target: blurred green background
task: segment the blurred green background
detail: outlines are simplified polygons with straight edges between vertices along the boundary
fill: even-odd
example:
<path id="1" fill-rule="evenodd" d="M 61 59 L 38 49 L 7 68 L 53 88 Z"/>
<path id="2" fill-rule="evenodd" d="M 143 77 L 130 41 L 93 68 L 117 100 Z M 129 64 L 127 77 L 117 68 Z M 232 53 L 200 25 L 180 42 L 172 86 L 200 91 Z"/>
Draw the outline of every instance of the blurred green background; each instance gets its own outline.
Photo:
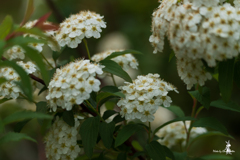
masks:
<path id="1" fill-rule="evenodd" d="M 173 104 L 181 107 L 187 116 L 191 114 L 192 100 L 186 89 L 186 85 L 182 82 L 177 73 L 176 66 L 176 62 L 174 57 L 169 63 L 169 57 L 171 50 L 166 41 L 163 53 L 152 54 L 153 49 L 149 41 L 149 37 L 151 34 L 151 16 L 153 12 L 158 6 L 159 4 L 157 0 L 67 0 L 35 0 L 34 2 L 35 10 L 31 20 L 34 20 L 51 11 L 49 2 L 53 2 L 59 12 L 56 16 L 55 12 L 50 16 L 49 21 L 59 23 L 64 18 L 69 17 L 70 14 L 74 14 L 82 10 L 87 10 L 94 11 L 104 16 L 105 22 L 107 22 L 107 28 L 102 30 L 101 39 L 88 39 L 89 48 L 92 55 L 98 52 L 102 44 L 100 40 L 112 33 L 122 34 L 127 39 L 129 48 L 140 51 L 144 55 L 136 55 L 140 65 L 139 68 L 139 74 L 158 73 L 160 74 L 161 78 L 175 85 L 179 89 L 179 94 L 171 93 Z M 7 160 L 22 159 L 20 160 L 44 159 L 44 149 L 41 141 L 42 135 L 38 128 L 37 123 L 34 121 L 25 126 L 23 132 L 27 133 L 40 140 L 38 144 L 25 141 L 17 143 L 7 144 L 4 148 L 0 148 L 0 159 Z M 231 140 L 232 147 L 230 148 L 236 151 L 232 155 L 235 160 L 240 160 L 240 113 L 212 108 L 201 112 L 200 116 L 208 116 L 215 117 L 225 125 L 228 131 L 236 140 Z M 0 0 L 0 23 L 6 15 L 11 15 L 15 23 L 19 24 L 24 16 L 25 11 L 27 4 L 27 0 Z M 229 138 L 216 137 L 212 138 L 206 139 L 201 142 L 192 149 L 193 154 L 211 154 L 213 149 L 225 149 L 225 142 Z M 60 58 L 61 59 L 68 59 L 72 56 L 78 58 L 87 54 L 83 44 L 80 44 L 78 49 L 70 49 L 66 48 Z M 211 92 L 211 100 L 217 100 L 220 96 L 218 82 L 214 79 L 206 82 L 206 86 L 210 88 Z M 12 108 L 8 105 L 4 105 L 0 107 L 0 116 L 3 117 L 20 108 Z M 240 105 L 239 92 L 239 88 L 234 84 L 232 99 Z M 40 135 L 35 135 L 37 131 Z M 197 107 L 201 107 L 199 103 Z"/>

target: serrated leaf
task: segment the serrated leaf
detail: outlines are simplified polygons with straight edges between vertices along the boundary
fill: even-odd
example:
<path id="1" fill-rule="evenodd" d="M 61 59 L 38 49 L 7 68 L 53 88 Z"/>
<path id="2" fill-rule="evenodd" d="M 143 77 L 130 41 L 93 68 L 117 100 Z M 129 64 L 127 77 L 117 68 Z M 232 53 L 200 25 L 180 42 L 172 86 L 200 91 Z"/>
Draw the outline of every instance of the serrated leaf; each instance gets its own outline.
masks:
<path id="1" fill-rule="evenodd" d="M 167 107 L 165 108 L 171 111 L 178 117 L 184 117 L 185 115 L 181 108 L 177 106 L 169 106 L 171 107 Z"/>
<path id="2" fill-rule="evenodd" d="M 219 63 L 219 67 L 218 69 L 219 75 L 218 80 L 219 78 L 219 86 L 221 94 L 222 97 L 225 102 L 228 102 L 231 97 L 232 90 L 233 84 L 234 68 L 234 63 L 235 59 L 231 59 L 229 60 L 223 61 Z"/>
<path id="3" fill-rule="evenodd" d="M 122 78 L 128 82 L 132 82 L 132 80 L 130 76 L 129 76 L 127 72 L 124 71 L 120 65 L 115 62 L 111 60 L 103 60 L 99 62 L 106 67 L 103 68 L 103 71 L 108 72 L 121 78 Z"/>
<path id="4" fill-rule="evenodd" d="M 118 154 L 117 159 L 118 160 L 127 160 L 127 154 L 122 152 Z"/>
<path id="5" fill-rule="evenodd" d="M 202 117 L 204 118 L 200 118 L 195 121 L 192 123 L 192 127 L 208 127 L 214 130 L 220 131 L 222 133 L 226 135 L 228 135 L 227 129 L 216 119 L 212 117 Z"/>
<path id="6" fill-rule="evenodd" d="M 91 158 L 93 151 L 94 146 L 96 145 L 99 129 L 100 121 L 100 117 L 98 116 L 96 117 L 92 117 L 85 120 L 82 124 L 79 131 L 82 139 L 83 147 L 84 145 L 84 150 L 86 154 L 89 158 Z"/>
<path id="7" fill-rule="evenodd" d="M 11 30 L 13 25 L 13 21 L 11 16 L 7 15 L 2 22 L 0 26 L 0 40 L 2 40 L 8 35 Z"/>
<path id="8" fill-rule="evenodd" d="M 141 52 L 133 50 L 126 50 L 118 52 L 114 52 L 110 55 L 108 56 L 103 60 L 109 60 L 118 56 L 126 54 L 143 54 Z"/>
<path id="9" fill-rule="evenodd" d="M 117 88 L 119 87 L 113 86 L 105 86 L 101 88 L 100 91 L 101 92 L 106 92 L 113 93 L 121 91 Z"/>
<path id="10" fill-rule="evenodd" d="M 44 81 L 47 86 L 48 86 L 48 85 L 50 81 L 50 77 L 42 58 L 38 52 L 37 50 L 33 49 L 30 47 L 26 45 L 21 45 L 22 48 L 26 51 L 25 54 L 28 57 L 34 62 L 35 62 L 38 67 L 39 68 Z"/>
<path id="11" fill-rule="evenodd" d="M 20 77 L 21 78 L 20 83 L 17 83 L 22 90 L 24 94 L 28 97 L 30 101 L 33 99 L 32 94 L 32 88 L 29 76 L 27 74 L 22 67 L 17 65 L 15 62 L 11 61 L 5 61 L 0 63 L 0 67 L 10 67 L 14 69 L 18 74 Z"/>
<path id="12" fill-rule="evenodd" d="M 131 143 L 134 148 L 138 151 L 143 151 L 143 149 L 141 145 L 140 145 L 138 141 L 133 140 Z"/>
<path id="13" fill-rule="evenodd" d="M 129 124 L 125 126 L 119 131 L 119 132 L 116 138 L 115 143 L 115 147 L 117 147 L 122 144 L 135 133 L 142 129 L 143 129 L 143 127 L 137 124 Z"/>
<path id="14" fill-rule="evenodd" d="M 29 119 L 21 121 L 16 124 L 15 124 L 14 128 L 14 132 L 21 132 L 22 128 L 32 119 Z"/>
<path id="15" fill-rule="evenodd" d="M 200 140 L 203 138 L 213 136 L 221 136 L 228 137 L 234 139 L 232 136 L 226 135 L 218 131 L 209 131 L 206 133 L 201 134 L 194 138 L 190 140 L 189 145 L 190 147 L 195 141 Z"/>
<path id="16" fill-rule="evenodd" d="M 152 143 L 151 141 L 149 145 L 148 143 L 145 147 L 146 150 L 148 154 L 151 158 L 153 160 L 166 160 L 165 150 L 164 149 L 162 145 L 156 141 L 152 141 Z"/>
<path id="17" fill-rule="evenodd" d="M 72 110 L 68 111 L 64 111 L 62 117 L 65 122 L 70 126 L 73 127 L 75 126 L 74 114 Z"/>
<path id="18" fill-rule="evenodd" d="M 14 141 L 19 141 L 24 139 L 29 140 L 35 142 L 37 141 L 27 135 L 22 133 L 8 132 L 8 133 L 0 138 L 0 145 L 5 144 L 3 143 L 8 143 Z"/>
<path id="19" fill-rule="evenodd" d="M 210 92 L 209 88 L 205 87 L 204 88 L 203 86 L 202 91 L 200 94 L 199 90 L 193 91 L 189 91 L 189 95 L 190 94 L 194 97 L 207 109 L 209 109 L 210 105 Z"/>
<path id="20" fill-rule="evenodd" d="M 108 110 L 106 111 L 105 111 L 102 117 L 104 120 L 105 120 L 118 112 L 114 111 L 115 110 Z"/>
<path id="21" fill-rule="evenodd" d="M 156 132 L 165 126 L 172 123 L 180 121 L 197 120 L 195 118 L 191 117 L 179 117 L 175 119 L 174 119 L 163 124 L 155 129 L 153 133 L 155 135 Z"/>
<path id="22" fill-rule="evenodd" d="M 113 134 L 115 127 L 115 122 L 105 123 L 107 122 L 104 122 L 100 123 L 100 125 L 99 132 L 104 145 L 106 148 L 110 149 L 113 141 Z"/>
<path id="23" fill-rule="evenodd" d="M 20 112 L 16 112 L 8 116 L 4 119 L 3 118 L 3 122 L 5 125 L 10 123 L 20 121 L 26 119 L 38 118 L 41 119 L 50 119 L 54 118 L 50 115 L 44 114 L 44 113 L 29 111 L 18 111 Z"/>
<path id="24" fill-rule="evenodd" d="M 219 100 L 211 102 L 211 103 L 210 105 L 214 107 L 223 109 L 228 110 L 239 112 L 240 112 L 240 106 L 234 102 L 231 101 L 226 103 L 222 100 L 220 98 Z"/>

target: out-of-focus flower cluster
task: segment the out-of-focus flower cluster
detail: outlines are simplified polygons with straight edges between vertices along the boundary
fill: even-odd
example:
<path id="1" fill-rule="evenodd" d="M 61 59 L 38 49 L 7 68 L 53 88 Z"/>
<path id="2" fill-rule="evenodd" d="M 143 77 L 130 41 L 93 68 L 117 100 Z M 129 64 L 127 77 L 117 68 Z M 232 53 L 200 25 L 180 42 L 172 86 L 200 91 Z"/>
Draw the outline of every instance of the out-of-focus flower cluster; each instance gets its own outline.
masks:
<path id="1" fill-rule="evenodd" d="M 60 27 L 56 34 L 56 39 L 62 47 L 66 45 L 71 48 L 76 48 L 83 38 L 88 38 L 92 37 L 96 38 L 100 38 L 100 32 L 102 32 L 102 28 L 106 28 L 106 24 L 103 20 L 103 16 L 101 16 L 98 14 L 94 12 L 86 11 L 81 11 L 80 13 L 72 15 L 60 24 Z"/>
<path id="2" fill-rule="evenodd" d="M 100 75 L 103 73 L 102 68 L 105 67 L 98 64 L 90 63 L 90 60 L 77 60 L 79 61 L 72 62 L 69 64 L 60 69 L 57 69 L 55 74 L 53 78 L 50 82 L 48 87 L 49 91 L 49 92 L 46 98 L 49 101 L 51 110 L 56 111 L 58 106 L 64 109 L 71 110 L 73 105 L 77 104 L 81 104 L 84 100 L 86 100 L 90 98 L 90 94 L 93 90 L 94 91 L 96 92 L 100 90 L 100 84 L 101 84 L 99 80 L 95 78 L 96 75 Z"/>
<path id="3" fill-rule="evenodd" d="M 129 68 L 138 69 L 138 65 L 139 65 L 135 57 L 131 54 L 123 54 L 125 55 L 121 55 L 113 58 L 110 60 L 116 61 L 114 62 L 118 63 L 126 72 Z M 114 52 L 120 52 L 124 50 L 109 50 L 107 51 L 95 54 L 91 59 L 96 62 L 99 62 L 104 59 L 110 55 Z M 106 76 L 106 74 L 102 74 L 104 75 L 102 77 Z"/>
<path id="4" fill-rule="evenodd" d="M 154 48 L 154 53 L 162 52 L 164 44 L 164 37 L 167 36 L 177 59 L 179 77 L 187 84 L 187 88 L 190 89 L 196 82 L 203 86 L 206 80 L 211 78 L 211 75 L 204 70 L 202 59 L 206 62 L 208 66 L 212 67 L 216 66 L 216 61 L 221 61 L 238 56 L 240 49 L 240 14 L 239 1 L 234 1 L 235 7 L 228 3 L 223 3 L 223 1 L 215 0 L 208 1 L 204 0 L 180 0 L 182 1 L 174 0 L 162 0 L 160 5 L 157 10 L 153 13 L 152 28 L 152 34 L 149 39 Z M 181 69 L 187 66 L 187 69 Z"/>
<path id="5" fill-rule="evenodd" d="M 23 94 L 22 90 L 19 87 L 15 82 L 19 82 L 21 79 L 20 77 L 14 69 L 7 67 L 5 67 L 0 69 L 0 77 L 2 77 L 6 79 L 8 81 L 3 83 L 0 85 L 0 96 L 2 96 L 9 99 L 11 98 L 15 99 L 19 97 L 20 94 Z M 27 73 L 28 74 L 34 74 L 37 70 L 37 69 L 36 65 L 31 62 L 23 63 L 25 62 L 19 61 L 16 63 L 23 68 Z M 33 82 L 35 81 L 31 80 L 32 83 L 35 83 Z"/>
<path id="6" fill-rule="evenodd" d="M 170 148 L 173 146 L 180 144 L 180 145 L 184 145 L 186 142 L 187 135 L 186 133 L 186 129 L 187 129 L 189 129 L 190 125 L 190 121 L 186 121 L 185 124 L 186 124 L 186 128 L 185 127 L 183 122 L 175 122 L 168 125 L 160 129 L 156 134 L 160 139 L 158 139 L 158 142 Z M 191 130 L 190 134 L 190 138 L 193 138 L 199 135 L 207 132 L 208 131 L 204 128 L 200 127 L 193 127 Z"/>
<path id="7" fill-rule="evenodd" d="M 75 126 L 73 127 L 70 126 L 58 117 L 56 117 L 56 119 L 50 129 L 45 138 L 46 147 L 45 148 L 46 152 L 46 156 L 48 160 L 56 160 L 63 159 L 74 160 L 78 155 L 81 150 L 77 143 L 77 136 L 80 123 L 76 117 L 75 120 Z"/>
<path id="8" fill-rule="evenodd" d="M 121 89 L 125 96 L 125 98 L 122 98 L 117 104 L 121 109 L 121 110 L 120 114 L 126 118 L 126 120 L 131 120 L 138 119 L 142 121 L 143 122 L 147 122 L 145 121 L 151 122 L 155 119 L 153 115 L 159 107 L 161 105 L 166 106 L 164 107 L 169 107 L 171 102 L 172 102 L 171 98 L 167 95 L 169 91 L 173 91 L 178 92 L 175 87 L 171 84 L 166 82 L 159 78 L 160 76 L 157 74 L 149 74 L 145 76 L 138 76 L 136 80 L 133 81 L 133 83 L 126 82 L 125 81 L 126 85 L 119 87 Z"/>

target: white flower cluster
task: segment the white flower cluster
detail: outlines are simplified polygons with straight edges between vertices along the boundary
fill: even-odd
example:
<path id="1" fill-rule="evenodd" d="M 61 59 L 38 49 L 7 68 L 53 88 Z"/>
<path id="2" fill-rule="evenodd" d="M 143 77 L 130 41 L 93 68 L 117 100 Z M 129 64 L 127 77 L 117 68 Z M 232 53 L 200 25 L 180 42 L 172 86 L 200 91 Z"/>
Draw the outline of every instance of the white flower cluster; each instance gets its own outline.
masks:
<path id="1" fill-rule="evenodd" d="M 7 82 L 1 84 L 0 87 L 0 96 L 2 96 L 9 99 L 11 98 L 15 99 L 18 98 L 20 93 L 23 93 L 17 84 L 13 82 L 17 82 L 21 80 L 20 76 L 15 71 L 14 69 L 7 67 L 5 67 L 0 69 L 0 77 L 6 78 Z M 36 70 L 37 69 L 36 65 L 31 62 L 23 63 L 25 62 L 19 61 L 16 63 L 23 68 L 28 74 L 33 74 Z"/>
<path id="2" fill-rule="evenodd" d="M 205 60 L 208 66 L 212 67 L 216 66 L 216 61 L 221 61 L 238 56 L 240 49 L 240 8 L 232 6 L 228 3 L 223 4 L 218 0 L 213 0 L 209 1 L 203 0 L 186 0 L 182 1 L 174 0 L 162 0 L 158 9 L 153 13 L 152 28 L 152 34 L 149 39 L 154 47 L 154 53 L 162 52 L 164 44 L 164 37 L 167 36 L 178 60 L 182 58 L 187 59 L 186 61 L 201 61 L 201 59 Z M 188 89 L 193 86 L 190 84 L 201 83 L 195 80 L 188 84 Z M 196 73 L 190 73 L 192 78 Z M 198 77 L 202 80 L 207 78 L 202 77 Z M 179 72 L 180 77 L 185 76 Z M 236 0 L 234 4 L 238 4 Z M 192 80 L 190 78 L 186 81 Z M 183 73 L 188 75 L 189 73 Z M 202 86 L 204 83 L 201 82 Z"/>
<path id="3" fill-rule="evenodd" d="M 233 2 L 235 7 L 240 8 L 240 0 L 234 0 Z"/>
<path id="4" fill-rule="evenodd" d="M 53 124 L 46 136 L 45 139 L 46 146 L 45 148 L 46 152 L 46 156 L 48 160 L 64 160 L 62 159 L 70 160 L 74 160 L 78 155 L 81 150 L 77 143 L 77 136 L 80 123 L 76 117 L 75 120 L 75 126 L 73 127 L 70 126 L 58 117 L 56 117 L 56 119 Z"/>
<path id="5" fill-rule="evenodd" d="M 100 32 L 102 32 L 102 28 L 106 28 L 106 24 L 103 20 L 103 16 L 100 16 L 100 15 L 90 11 L 81 11 L 80 13 L 72 15 L 60 24 L 60 27 L 56 34 L 56 39 L 62 47 L 66 45 L 71 48 L 76 48 L 85 36 L 87 38 L 93 37 L 96 38 L 100 38 Z"/>
<path id="6" fill-rule="evenodd" d="M 126 72 L 130 67 L 134 69 L 138 69 L 138 65 L 139 65 L 135 57 L 131 54 L 125 54 L 123 55 L 122 55 L 115 57 L 110 60 L 112 60 L 119 64 Z M 98 53 L 93 56 L 92 57 L 91 59 L 96 62 L 99 62 L 104 59 L 110 55 L 114 52 L 120 52 L 124 50 L 109 50 L 101 53 Z"/>
<path id="7" fill-rule="evenodd" d="M 71 110 L 73 105 L 77 104 L 81 104 L 84 100 L 86 100 L 90 98 L 90 94 L 93 90 L 94 91 L 96 92 L 100 90 L 100 84 L 101 84 L 99 80 L 95 78 L 96 75 L 100 75 L 103 73 L 102 68 L 105 67 L 98 64 L 96 64 L 90 63 L 90 60 L 77 60 L 79 61 L 72 62 L 69 64 L 60 69 L 57 69 L 55 74 L 53 78 L 50 82 L 48 87 L 49 91 L 49 92 L 46 98 L 49 101 L 51 110 L 56 111 L 58 106 L 62 108 L 67 110 Z"/>
<path id="8" fill-rule="evenodd" d="M 159 78 L 161 76 L 157 74 L 149 74 L 145 76 L 139 76 L 132 82 L 134 83 L 124 82 L 127 84 L 124 86 L 118 87 L 121 89 L 125 96 L 125 98 L 122 98 L 117 104 L 121 109 L 121 110 L 120 114 L 128 120 L 132 120 L 137 119 L 141 120 L 143 122 L 151 122 L 155 119 L 154 118 L 153 114 L 156 112 L 160 105 L 162 105 L 166 107 L 169 107 L 171 102 L 172 102 L 171 98 L 167 95 L 169 91 L 173 91 L 178 92 L 174 86 L 166 82 Z"/>
<path id="9" fill-rule="evenodd" d="M 186 140 L 187 136 L 185 127 L 183 122 L 174 122 L 160 129 L 156 134 L 160 139 L 157 141 L 163 145 L 167 146 L 169 148 L 178 144 L 183 145 L 187 144 L 186 143 Z M 190 138 L 193 138 L 199 135 L 207 132 L 208 131 L 204 128 L 200 127 L 193 127 L 191 130 L 190 134 Z M 190 121 L 186 121 L 185 124 L 186 124 L 186 128 L 189 129 L 190 125 Z"/>
<path id="10" fill-rule="evenodd" d="M 19 46 L 17 45 L 15 46 L 14 46 L 6 51 L 7 52 L 4 52 L 3 56 L 8 59 L 10 60 L 17 59 L 24 59 L 25 57 L 25 53 L 24 55 L 25 51 Z"/>

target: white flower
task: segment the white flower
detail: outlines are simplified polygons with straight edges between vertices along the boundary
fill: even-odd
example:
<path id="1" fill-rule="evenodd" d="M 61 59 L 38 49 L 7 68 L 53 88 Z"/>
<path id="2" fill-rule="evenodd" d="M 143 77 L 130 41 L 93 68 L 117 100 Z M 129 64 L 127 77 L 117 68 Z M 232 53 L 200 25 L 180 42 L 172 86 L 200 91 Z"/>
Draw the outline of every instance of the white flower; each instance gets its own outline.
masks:
<path id="1" fill-rule="evenodd" d="M 160 129 L 156 134 L 160 139 L 157 141 L 163 145 L 167 146 L 169 148 L 180 144 L 183 148 L 183 146 L 185 143 L 187 137 L 185 127 L 183 122 L 174 122 Z M 190 134 L 190 138 L 193 138 L 199 135 L 207 132 L 208 131 L 204 128 L 200 127 L 193 127 L 191 130 Z M 186 128 L 189 129 L 190 123 L 190 121 L 186 121 L 185 120 Z"/>
<path id="2" fill-rule="evenodd" d="M 55 112 L 57 110 L 57 106 L 58 106 L 64 109 L 71 110 L 73 105 L 77 104 L 81 104 L 84 100 L 86 100 L 90 98 L 90 94 L 93 90 L 94 91 L 96 92 L 100 90 L 100 81 L 95 78 L 96 75 L 100 73 L 104 73 L 102 71 L 103 66 L 96 64 L 90 63 L 90 60 L 78 60 L 67 65 L 60 69 L 57 69 L 52 80 L 50 82 L 48 87 L 49 91 L 48 96 L 47 94 L 46 98 L 49 102 L 51 110 Z"/>
<path id="3" fill-rule="evenodd" d="M 80 125 L 80 124 L 77 117 L 75 117 L 75 125 L 76 126 L 72 127 L 67 124 L 57 116 L 56 119 L 53 124 L 46 136 L 45 138 L 46 148 L 45 146 L 46 153 L 46 157 L 49 159 L 53 159 L 57 160 L 67 158 L 65 159 L 73 160 L 77 157 L 81 150 L 77 143 L 77 131 Z"/>
<path id="4" fill-rule="evenodd" d="M 121 108 L 120 114 L 128 120 L 132 120 L 137 119 L 141 120 L 143 122 L 147 122 L 145 121 L 151 122 L 155 119 L 154 118 L 153 114 L 157 111 L 158 107 L 162 104 L 166 107 L 170 106 L 171 101 L 172 102 L 170 97 L 166 96 L 168 93 L 168 91 L 172 91 L 175 90 L 176 92 L 176 88 L 164 81 L 160 79 L 158 74 L 149 74 L 145 76 L 139 76 L 132 82 L 134 83 L 125 83 L 125 85 L 119 87 L 122 91 L 124 93 L 125 97 L 118 101 L 117 105 Z"/>

